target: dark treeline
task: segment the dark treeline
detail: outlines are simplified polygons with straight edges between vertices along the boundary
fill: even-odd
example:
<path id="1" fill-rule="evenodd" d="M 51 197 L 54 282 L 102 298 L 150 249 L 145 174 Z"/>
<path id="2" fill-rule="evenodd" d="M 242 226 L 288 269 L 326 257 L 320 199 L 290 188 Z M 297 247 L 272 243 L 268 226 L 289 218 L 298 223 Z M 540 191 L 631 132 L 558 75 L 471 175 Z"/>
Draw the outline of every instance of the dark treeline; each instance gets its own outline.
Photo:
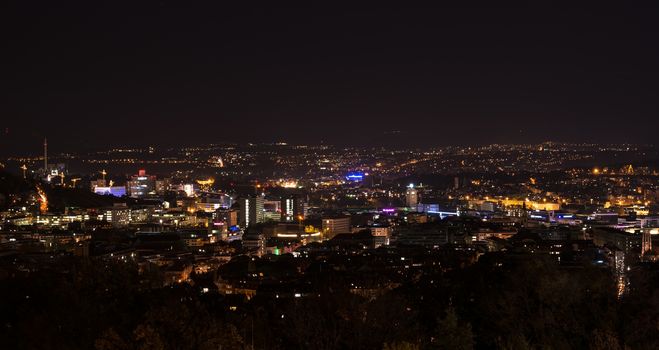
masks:
<path id="1" fill-rule="evenodd" d="M 205 276 L 193 276 L 197 283 L 161 288 L 158 274 L 138 274 L 135 266 L 129 263 L 111 263 L 104 261 L 64 259 L 57 270 L 42 269 L 28 274 L 4 275 L 0 287 L 0 343 L 8 349 L 251 349 L 387 349 L 658 349 L 659 343 L 659 270 L 649 266 L 631 272 L 629 292 L 619 300 L 614 280 L 608 270 L 591 267 L 562 269 L 550 260 L 527 254 L 488 254 L 469 267 L 449 272 L 429 271 L 418 275 L 376 298 L 366 298 L 351 292 L 338 271 L 327 271 L 310 276 L 317 293 L 300 298 L 275 298 L 257 294 L 251 301 L 235 296 L 223 296 L 214 292 L 200 293 Z"/>

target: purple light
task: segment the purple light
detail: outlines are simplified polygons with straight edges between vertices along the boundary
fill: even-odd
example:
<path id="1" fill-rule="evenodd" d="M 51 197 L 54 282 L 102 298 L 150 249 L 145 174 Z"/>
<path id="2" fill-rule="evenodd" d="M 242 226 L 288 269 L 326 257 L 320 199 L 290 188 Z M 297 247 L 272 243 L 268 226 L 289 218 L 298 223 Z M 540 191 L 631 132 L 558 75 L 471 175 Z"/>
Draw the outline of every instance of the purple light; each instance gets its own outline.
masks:
<path id="1" fill-rule="evenodd" d="M 125 195 L 126 195 L 126 189 L 124 186 L 102 187 L 98 187 L 98 186 L 94 188 L 94 192 L 97 194 L 102 195 L 111 195 L 117 197 L 121 197 Z"/>

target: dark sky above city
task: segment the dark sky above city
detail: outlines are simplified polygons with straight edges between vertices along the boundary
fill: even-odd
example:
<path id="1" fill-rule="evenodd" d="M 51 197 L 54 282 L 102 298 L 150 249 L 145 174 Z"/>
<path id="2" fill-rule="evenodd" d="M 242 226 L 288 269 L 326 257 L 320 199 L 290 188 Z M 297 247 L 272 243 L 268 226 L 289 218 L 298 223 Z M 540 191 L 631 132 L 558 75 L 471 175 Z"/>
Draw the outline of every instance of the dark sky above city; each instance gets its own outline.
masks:
<path id="1" fill-rule="evenodd" d="M 533 143 L 542 141 L 655 143 L 659 122 L 659 20 L 657 8 L 564 8 L 547 6 L 535 7 L 424 8 L 368 7 L 317 6 L 310 8 L 258 7 L 232 7 L 219 2 L 201 4 L 195 1 L 77 3 L 19 1 L 1 5 L 4 101 L 1 105 L 2 153 L 37 152 L 45 135 L 54 151 L 91 149 L 119 145 L 174 145 L 229 142 L 263 142 L 320 143 L 399 146 L 504 143 Z"/>

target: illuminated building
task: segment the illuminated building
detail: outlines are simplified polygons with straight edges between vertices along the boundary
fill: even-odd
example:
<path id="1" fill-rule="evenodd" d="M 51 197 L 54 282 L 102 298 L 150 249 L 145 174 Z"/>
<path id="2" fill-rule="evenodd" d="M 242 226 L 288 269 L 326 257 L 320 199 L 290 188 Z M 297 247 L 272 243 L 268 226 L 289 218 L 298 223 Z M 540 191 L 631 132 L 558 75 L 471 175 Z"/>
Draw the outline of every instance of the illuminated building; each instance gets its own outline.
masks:
<path id="1" fill-rule="evenodd" d="M 280 204 L 281 204 L 279 200 L 264 200 L 264 221 L 279 221 L 281 214 L 281 208 Z"/>
<path id="2" fill-rule="evenodd" d="M 131 221 L 131 210 L 124 205 L 115 205 L 115 206 L 104 211 L 104 220 L 116 227 L 128 225 Z"/>
<path id="3" fill-rule="evenodd" d="M 374 225 L 369 227 L 368 228 L 372 236 L 374 237 L 375 241 L 375 246 L 376 248 L 382 245 L 389 245 L 392 229 L 389 225 L 381 226 Z"/>
<path id="4" fill-rule="evenodd" d="M 655 228 L 659 227 L 659 217 L 657 216 L 648 216 L 640 219 L 642 229 L 643 228 Z"/>
<path id="5" fill-rule="evenodd" d="M 141 169 L 137 175 L 133 175 L 127 184 L 128 192 L 130 197 L 137 198 L 143 198 L 155 191 L 155 176 L 151 175 L 147 175 L 145 170 Z"/>
<path id="6" fill-rule="evenodd" d="M 613 228 L 603 227 L 594 227 L 592 230 L 592 236 L 594 244 L 601 246 L 608 244 L 612 245 L 620 249 L 626 254 L 630 254 L 634 252 L 637 254 L 641 251 L 641 241 L 642 235 L 640 234 L 621 231 Z"/>
<path id="7" fill-rule="evenodd" d="M 353 172 L 349 172 L 345 177 L 346 180 L 348 181 L 355 182 L 359 182 L 363 181 L 364 175 L 364 173 L 363 172 L 355 171 L 351 171 Z"/>
<path id="8" fill-rule="evenodd" d="M 495 203 L 488 201 L 487 201 L 480 204 L 479 210 L 484 211 L 488 211 L 493 212 L 495 208 Z"/>
<path id="9" fill-rule="evenodd" d="M 429 216 L 424 213 L 415 212 L 411 212 L 406 214 L 404 218 L 408 223 L 413 224 L 420 224 L 428 222 L 428 220 Z M 441 218 L 441 213 L 440 216 Z"/>
<path id="10" fill-rule="evenodd" d="M 181 190 L 187 195 L 185 196 L 191 197 L 193 196 L 195 192 L 194 189 L 194 185 L 192 184 L 184 184 L 181 186 Z"/>
<path id="11" fill-rule="evenodd" d="M 50 182 L 53 178 L 58 177 L 62 178 L 62 177 L 66 175 L 66 165 L 62 163 L 57 163 L 59 164 L 50 164 L 46 165 L 48 166 L 46 173 L 46 179 Z"/>
<path id="12" fill-rule="evenodd" d="M 589 215 L 587 219 L 590 221 L 594 221 L 598 223 L 601 223 L 611 225 L 615 225 L 618 223 L 618 219 L 619 217 L 618 213 L 612 212 L 597 212 L 599 213 L 594 213 L 591 215 Z"/>
<path id="13" fill-rule="evenodd" d="M 92 192 L 95 192 L 95 188 L 98 187 L 108 187 L 105 179 L 98 179 L 96 180 L 92 180 L 90 183 Z"/>
<path id="14" fill-rule="evenodd" d="M 252 235 L 244 236 L 242 242 L 244 247 L 258 256 L 261 256 L 265 254 L 266 244 L 266 238 L 262 233 L 257 235 Z"/>
<path id="15" fill-rule="evenodd" d="M 201 202 L 195 202 L 196 208 L 195 212 L 196 211 L 202 211 L 208 213 L 212 213 L 216 211 L 216 210 L 220 208 L 220 203 L 204 201 L 199 201 Z"/>
<path id="16" fill-rule="evenodd" d="M 170 181 L 169 177 L 164 179 L 160 179 L 155 181 L 155 190 L 157 194 L 162 195 L 166 193 L 170 188 Z"/>
<path id="17" fill-rule="evenodd" d="M 351 218 L 348 216 L 337 216 L 335 217 L 326 217 L 322 219 L 322 231 L 325 239 L 330 239 L 338 234 L 349 233 L 351 232 Z"/>
<path id="18" fill-rule="evenodd" d="M 235 226 L 238 225 L 238 211 L 231 209 L 220 209 L 216 211 L 215 216 L 216 221 L 223 222 L 225 223 L 227 227 Z"/>
<path id="19" fill-rule="evenodd" d="M 382 226 L 374 225 L 375 226 L 370 226 L 368 227 L 371 232 L 372 235 L 375 236 L 390 237 L 391 233 L 391 227 L 387 225 L 386 226 Z"/>
<path id="20" fill-rule="evenodd" d="M 298 181 L 296 180 L 281 180 L 277 182 L 277 186 L 278 185 L 284 188 L 297 188 L 298 186 Z"/>
<path id="21" fill-rule="evenodd" d="M 199 180 L 201 179 L 196 180 L 197 184 L 199 185 L 201 190 L 205 192 L 210 192 L 215 181 L 213 178 L 207 178 L 209 179 Z"/>
<path id="22" fill-rule="evenodd" d="M 456 208 L 448 209 L 437 203 L 419 203 L 416 208 L 419 212 L 434 216 L 438 215 L 440 219 L 450 216 L 458 216 L 458 212 Z"/>
<path id="23" fill-rule="evenodd" d="M 505 207 L 518 206 L 522 206 L 534 210 L 555 211 L 560 210 L 560 203 L 532 201 L 527 199 L 503 199 L 498 201 Z M 479 205 L 484 201 L 480 200 L 470 200 L 469 203 L 471 205 Z"/>
<path id="24" fill-rule="evenodd" d="M 232 203 L 232 198 L 224 193 L 220 195 L 208 196 L 203 197 L 200 202 L 195 202 L 197 210 L 201 210 L 209 213 L 214 212 L 219 209 L 227 209 L 231 207 Z"/>
<path id="25" fill-rule="evenodd" d="M 117 197 L 121 197 L 125 196 L 127 192 L 125 186 L 117 186 L 105 187 L 98 186 L 94 187 L 94 193 L 101 195 L 111 195 Z"/>
<path id="26" fill-rule="evenodd" d="M 467 234 L 464 230 L 454 229 L 447 227 L 429 225 L 408 225 L 404 226 L 400 226 L 396 231 L 396 242 L 406 244 L 430 247 L 434 247 L 446 244 L 463 244 L 472 240 L 473 235 Z"/>
<path id="27" fill-rule="evenodd" d="M 281 221 L 290 222 L 297 221 L 301 219 L 304 219 L 306 215 L 305 210 L 305 203 L 303 198 L 297 196 L 293 196 L 281 200 Z"/>
<path id="28" fill-rule="evenodd" d="M 248 227 L 251 225 L 260 223 L 264 222 L 264 198 L 260 196 L 256 196 L 254 197 L 242 198 L 238 201 L 239 203 L 239 214 L 238 218 L 240 226 L 244 227 Z"/>
<path id="29" fill-rule="evenodd" d="M 410 184 L 407 189 L 406 192 L 406 206 L 410 208 L 414 208 L 416 211 L 416 208 L 418 204 L 418 191 L 414 188 L 414 184 Z"/>

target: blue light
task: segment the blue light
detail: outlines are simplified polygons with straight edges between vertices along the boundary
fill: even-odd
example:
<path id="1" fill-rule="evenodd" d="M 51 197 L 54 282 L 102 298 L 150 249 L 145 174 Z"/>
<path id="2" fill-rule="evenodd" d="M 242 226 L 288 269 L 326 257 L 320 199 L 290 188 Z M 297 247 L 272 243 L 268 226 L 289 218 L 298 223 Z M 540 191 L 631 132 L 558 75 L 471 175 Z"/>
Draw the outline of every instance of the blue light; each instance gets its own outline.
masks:
<path id="1" fill-rule="evenodd" d="M 363 181 L 364 175 L 364 173 L 363 172 L 353 171 L 351 172 L 349 172 L 345 177 L 347 181 L 351 181 L 358 182 Z"/>

